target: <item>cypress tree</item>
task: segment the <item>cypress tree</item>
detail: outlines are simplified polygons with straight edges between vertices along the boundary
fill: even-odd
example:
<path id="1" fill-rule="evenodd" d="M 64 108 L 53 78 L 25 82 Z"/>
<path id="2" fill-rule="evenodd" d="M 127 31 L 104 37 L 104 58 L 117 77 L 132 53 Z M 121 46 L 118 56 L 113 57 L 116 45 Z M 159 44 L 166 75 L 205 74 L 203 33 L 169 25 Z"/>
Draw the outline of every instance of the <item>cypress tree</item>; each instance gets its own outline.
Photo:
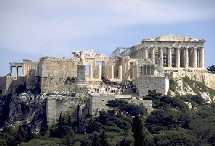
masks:
<path id="1" fill-rule="evenodd" d="M 133 136 L 135 140 L 135 146 L 144 146 L 144 138 L 143 127 L 144 129 L 143 124 L 143 122 L 140 116 L 135 116 L 135 118 L 133 120 L 132 128 Z"/>
<path id="2" fill-rule="evenodd" d="M 45 117 L 42 122 L 40 132 L 43 137 L 48 129 L 48 125 L 47 118 Z"/>
<path id="3" fill-rule="evenodd" d="M 64 136 L 62 135 L 63 131 L 62 132 L 63 128 L 62 129 L 63 125 L 63 122 L 62 113 L 61 111 L 59 118 L 58 125 L 59 137 L 60 137 Z"/>

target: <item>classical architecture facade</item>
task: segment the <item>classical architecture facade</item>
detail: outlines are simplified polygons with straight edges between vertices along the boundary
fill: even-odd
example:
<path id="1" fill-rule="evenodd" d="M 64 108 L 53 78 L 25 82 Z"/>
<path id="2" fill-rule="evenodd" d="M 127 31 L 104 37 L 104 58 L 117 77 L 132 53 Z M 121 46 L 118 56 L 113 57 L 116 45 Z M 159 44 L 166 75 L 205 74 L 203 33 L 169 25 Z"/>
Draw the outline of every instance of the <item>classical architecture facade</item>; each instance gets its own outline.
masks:
<path id="1" fill-rule="evenodd" d="M 205 40 L 201 39 L 194 39 L 189 37 L 185 37 L 172 35 L 167 35 L 169 36 L 163 36 L 151 39 L 143 39 L 140 44 L 137 45 L 130 48 L 130 57 L 132 58 L 145 59 L 143 60 L 149 59 L 152 63 L 156 64 L 160 64 L 164 67 L 164 71 L 166 69 L 175 69 L 177 70 L 181 68 L 204 69 L 204 46 Z"/>

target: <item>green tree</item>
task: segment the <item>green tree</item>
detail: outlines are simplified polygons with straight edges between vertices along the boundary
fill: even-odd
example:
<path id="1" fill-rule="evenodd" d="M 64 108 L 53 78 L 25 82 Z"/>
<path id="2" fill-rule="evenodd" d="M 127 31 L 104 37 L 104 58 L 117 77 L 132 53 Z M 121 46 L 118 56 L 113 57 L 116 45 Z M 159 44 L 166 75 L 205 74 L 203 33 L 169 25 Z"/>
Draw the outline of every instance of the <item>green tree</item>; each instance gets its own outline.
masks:
<path id="1" fill-rule="evenodd" d="M 107 137 L 104 131 L 103 130 L 99 137 L 100 139 L 100 145 L 103 146 L 109 146 L 108 143 Z"/>
<path id="2" fill-rule="evenodd" d="M 123 138 L 121 142 L 120 140 L 119 146 L 133 146 L 134 144 L 134 143 L 133 139 L 129 138 L 127 136 Z"/>
<path id="3" fill-rule="evenodd" d="M 211 73 L 215 73 L 215 65 L 210 65 L 212 66 L 207 67 L 207 70 L 213 72 Z"/>
<path id="4" fill-rule="evenodd" d="M 179 121 L 179 116 L 180 112 L 170 108 L 166 108 L 168 109 L 158 109 L 153 111 L 147 118 L 146 122 L 146 126 L 151 133 L 159 133 L 157 132 L 162 131 L 175 128 L 178 127 L 180 127 L 182 123 L 180 122 Z"/>
<path id="5" fill-rule="evenodd" d="M 197 139 L 193 136 L 187 133 L 186 130 L 172 130 L 168 131 L 162 131 L 158 134 L 155 134 L 154 139 L 154 145 L 159 145 L 163 146 L 168 145 L 182 145 L 193 146 L 197 144 Z"/>
<path id="6" fill-rule="evenodd" d="M 112 108 L 113 108 L 114 111 L 118 111 L 120 113 L 128 113 L 126 114 L 132 116 L 141 115 L 146 115 L 146 108 L 142 105 L 136 105 L 132 103 L 128 103 L 127 101 L 123 100 L 115 99 L 117 100 L 112 100 L 108 101 L 107 106 L 108 106 Z"/>
<path id="7" fill-rule="evenodd" d="M 42 122 L 40 132 L 43 137 L 46 133 L 48 129 L 48 125 L 47 118 L 45 117 Z"/>
<path id="8" fill-rule="evenodd" d="M 67 125 L 70 126 L 72 125 L 71 118 L 71 116 L 69 114 Z"/>
<path id="9" fill-rule="evenodd" d="M 96 131 L 96 133 L 94 133 L 94 136 L 92 142 L 92 146 L 101 146 L 100 143 L 99 139 L 99 135 Z"/>
<path id="10" fill-rule="evenodd" d="M 62 113 L 61 111 L 58 122 L 58 127 L 59 137 L 62 137 L 63 136 L 62 132 L 63 134 L 63 120 Z"/>
<path id="11" fill-rule="evenodd" d="M 138 146 L 143 146 L 144 144 L 144 140 L 145 136 L 143 132 L 143 122 L 140 116 L 135 116 L 133 120 L 132 128 L 133 136 L 135 140 L 135 145 Z"/>

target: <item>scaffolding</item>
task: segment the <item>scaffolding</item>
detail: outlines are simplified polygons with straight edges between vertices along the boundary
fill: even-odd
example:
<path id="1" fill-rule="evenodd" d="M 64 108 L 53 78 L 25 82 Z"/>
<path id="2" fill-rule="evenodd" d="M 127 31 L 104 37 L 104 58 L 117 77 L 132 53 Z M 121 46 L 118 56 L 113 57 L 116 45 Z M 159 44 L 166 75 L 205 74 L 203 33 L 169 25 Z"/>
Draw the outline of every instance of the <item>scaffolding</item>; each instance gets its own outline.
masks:
<path id="1" fill-rule="evenodd" d="M 112 52 L 111 58 L 121 57 L 125 56 L 129 56 L 130 50 L 130 48 L 118 47 Z"/>

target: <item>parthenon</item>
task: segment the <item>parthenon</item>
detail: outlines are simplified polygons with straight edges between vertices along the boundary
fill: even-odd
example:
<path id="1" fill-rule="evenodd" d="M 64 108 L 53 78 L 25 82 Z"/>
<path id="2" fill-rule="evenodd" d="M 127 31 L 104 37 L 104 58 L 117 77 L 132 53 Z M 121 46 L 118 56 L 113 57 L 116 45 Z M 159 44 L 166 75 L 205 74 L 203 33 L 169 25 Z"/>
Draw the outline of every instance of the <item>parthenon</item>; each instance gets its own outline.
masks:
<path id="1" fill-rule="evenodd" d="M 151 39 L 143 39 L 141 43 L 135 46 L 131 47 L 130 56 L 132 58 L 144 59 L 148 59 L 153 63 L 158 64 L 160 60 L 160 62 L 164 68 L 164 70 L 173 69 L 187 68 L 200 69 L 204 69 L 204 46 L 205 40 L 201 39 L 194 39 L 189 37 L 185 37 L 172 35 L 167 35 L 169 36 L 163 36 Z"/>

